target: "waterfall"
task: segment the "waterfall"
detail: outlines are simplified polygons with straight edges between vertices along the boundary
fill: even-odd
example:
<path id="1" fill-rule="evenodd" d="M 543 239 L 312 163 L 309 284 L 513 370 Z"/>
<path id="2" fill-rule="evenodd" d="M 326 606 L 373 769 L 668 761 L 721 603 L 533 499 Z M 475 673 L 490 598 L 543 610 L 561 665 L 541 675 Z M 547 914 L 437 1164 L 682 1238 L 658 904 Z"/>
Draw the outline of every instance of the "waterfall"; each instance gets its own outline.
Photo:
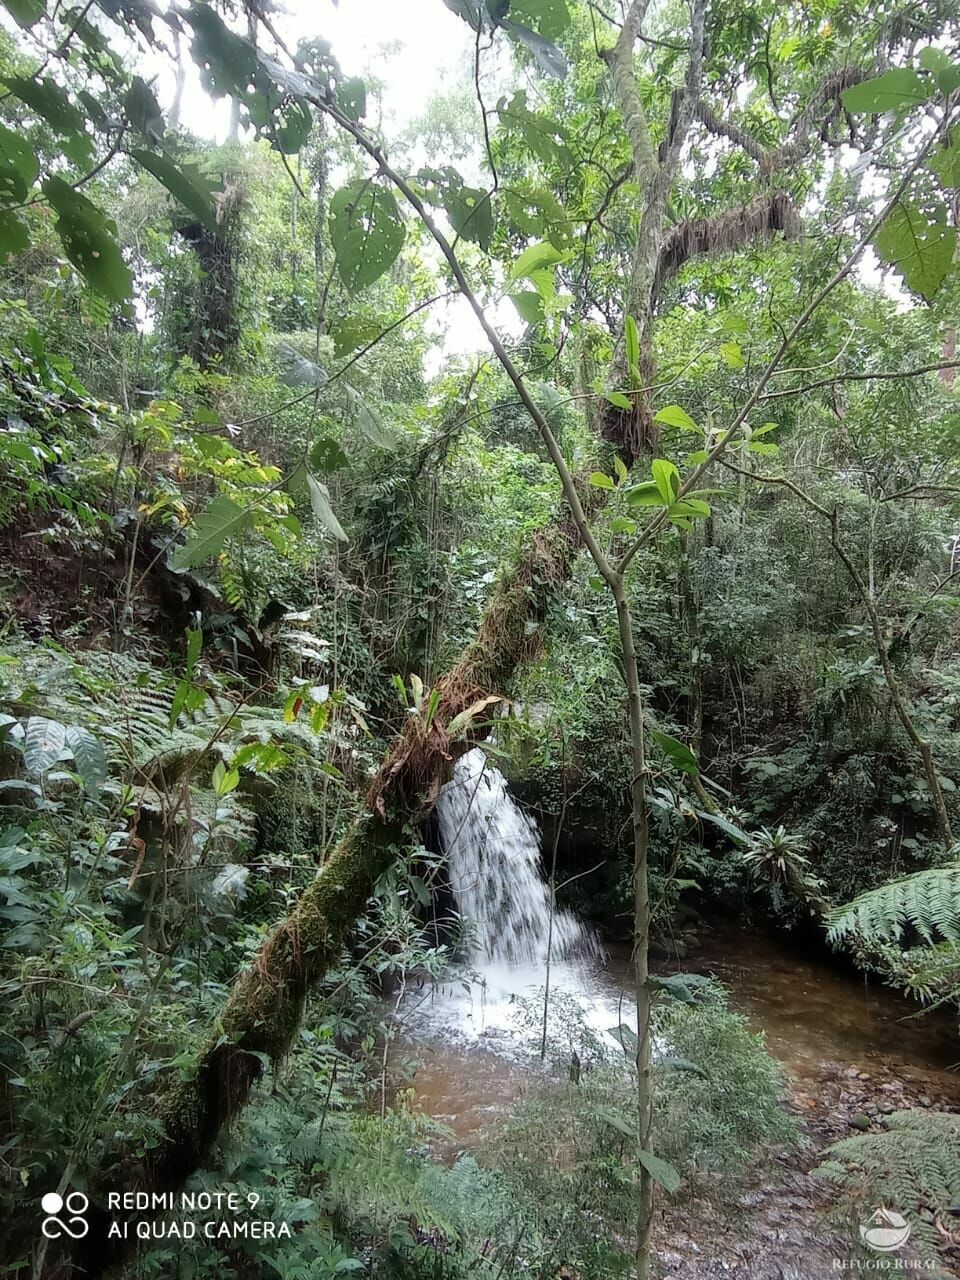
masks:
<path id="1" fill-rule="evenodd" d="M 551 961 L 585 957 L 599 958 L 599 947 L 592 933 L 569 911 L 555 911 L 550 929 L 550 891 L 540 872 L 540 834 L 536 822 L 510 798 L 505 779 L 478 748 L 458 760 L 451 781 L 442 789 L 437 806 L 438 825 L 447 856 L 450 883 L 460 914 L 471 922 L 475 931 L 474 964 L 482 970 L 499 966 L 528 966 L 546 963 L 549 938 Z"/>
<path id="2" fill-rule="evenodd" d="M 456 763 L 451 781 L 441 791 L 437 806 L 438 825 L 446 856 L 450 883 L 459 913 L 471 924 L 467 971 L 409 992 L 402 1016 L 407 1027 L 417 1027 L 424 1038 L 440 1044 L 481 1038 L 498 1053 L 522 1059 L 539 1042 L 549 943 L 549 980 L 551 1029 L 557 1015 L 571 1025 L 578 1020 L 600 1036 L 622 1020 L 623 991 L 607 971 L 606 956 L 594 933 L 574 913 L 555 910 L 551 929 L 550 890 L 541 873 L 540 834 L 536 823 L 510 798 L 505 779 L 480 750 L 472 750 Z"/>

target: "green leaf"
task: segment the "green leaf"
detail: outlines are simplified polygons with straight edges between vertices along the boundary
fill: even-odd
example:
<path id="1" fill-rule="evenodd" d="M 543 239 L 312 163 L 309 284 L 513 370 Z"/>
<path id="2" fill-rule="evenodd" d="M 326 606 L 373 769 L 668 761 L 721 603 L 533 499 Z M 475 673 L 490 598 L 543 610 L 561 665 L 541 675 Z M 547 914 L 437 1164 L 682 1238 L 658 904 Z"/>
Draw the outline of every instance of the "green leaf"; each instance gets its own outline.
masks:
<path id="1" fill-rule="evenodd" d="M 348 541 L 348 537 L 334 514 L 330 501 L 329 491 L 323 483 L 319 481 L 308 471 L 306 475 L 306 479 L 312 510 L 318 521 L 338 540 L 344 542 Z"/>
<path id="2" fill-rule="evenodd" d="M 152 143 L 160 142 L 164 134 L 164 125 L 162 112 L 153 90 L 140 76 L 135 76 L 124 97 L 124 105 L 131 127 Z"/>
<path id="3" fill-rule="evenodd" d="M 91 287 L 112 301 L 123 302 L 129 298 L 132 288 L 132 277 L 113 234 L 115 227 L 95 205 L 60 178 L 48 177 L 43 184 L 43 192 L 58 215 L 56 228 L 67 256 Z"/>
<path id="4" fill-rule="evenodd" d="M 707 518 L 710 514 L 710 508 L 708 504 L 698 499 L 690 498 L 685 498 L 669 506 L 669 514 L 673 516 L 682 516 L 696 518 Z"/>
<path id="5" fill-rule="evenodd" d="M 680 488 L 680 473 L 673 463 L 665 459 L 658 458 L 653 460 L 651 467 L 653 479 L 661 496 L 666 504 L 672 504 L 675 499 Z"/>
<path id="6" fill-rule="evenodd" d="M 474 188 L 462 186 L 456 189 L 446 189 L 443 198 L 443 206 L 455 232 L 468 241 L 479 244 L 484 251 L 488 249 L 495 230 L 495 220 L 490 193 Z"/>
<path id="7" fill-rule="evenodd" d="M 737 842 L 746 844 L 750 843 L 750 836 L 740 828 L 719 814 L 712 814 L 706 811 L 697 810 L 697 816 L 703 821 L 710 822 L 728 835 Z"/>
<path id="8" fill-rule="evenodd" d="M 670 1194 L 674 1193 L 679 1187 L 681 1182 L 681 1176 L 675 1167 L 645 1149 L 639 1148 L 636 1153 L 638 1161 L 654 1181 Z"/>
<path id="9" fill-rule="evenodd" d="M 687 746 L 662 731 L 653 729 L 651 735 L 669 761 L 682 772 L 690 776 L 698 776 L 700 771 L 696 756 Z"/>
<path id="10" fill-rule="evenodd" d="M 543 299 L 539 292 L 532 290 L 523 290 L 525 291 L 514 292 L 509 295 L 520 316 L 527 324 L 534 325 L 539 324 L 544 316 L 544 306 Z"/>
<path id="11" fill-rule="evenodd" d="M 625 319 L 625 345 L 628 366 L 632 368 L 639 364 L 640 352 L 639 332 L 634 316 L 627 315 Z"/>
<path id="12" fill-rule="evenodd" d="M 626 1058 L 635 1059 L 638 1047 L 638 1038 L 636 1033 L 627 1023 L 622 1023 L 615 1027 L 608 1028 L 607 1033 L 620 1043 Z"/>
<path id="13" fill-rule="evenodd" d="M 589 483 L 594 487 L 612 490 L 616 487 L 613 480 L 609 475 L 599 472 L 592 472 L 589 478 Z"/>
<path id="14" fill-rule="evenodd" d="M 46 8 L 44 0 L 3 0 L 3 5 L 21 28 L 27 29 L 34 25 L 44 13 Z"/>
<path id="15" fill-rule="evenodd" d="M 229 29 L 212 7 L 206 4 L 191 4 L 184 15 L 194 30 L 191 52 L 200 70 L 201 84 L 214 97 L 233 96 L 246 101 L 258 89 L 262 92 L 268 82 L 256 51 L 250 43 Z"/>
<path id="16" fill-rule="evenodd" d="M 613 390 L 606 390 L 602 393 L 609 403 L 622 410 L 629 411 L 632 407 L 632 401 L 629 396 L 621 392 Z"/>
<path id="17" fill-rule="evenodd" d="M 758 441 L 751 439 L 747 444 L 747 450 L 752 453 L 767 456 L 774 456 L 779 454 L 780 450 L 779 446 L 772 442 Z"/>
<path id="18" fill-rule="evenodd" d="M 0 258 L 4 259 L 14 254 L 21 253 L 29 247 L 30 240 L 28 228 L 18 215 L 7 210 L 0 210 Z"/>
<path id="19" fill-rule="evenodd" d="M 222 551 L 227 538 L 250 526 L 252 517 L 250 511 L 242 508 L 226 495 L 218 495 L 196 519 L 192 535 L 186 543 L 176 549 L 172 557 L 172 564 L 175 569 L 182 570 L 195 567 L 218 555 Z"/>
<path id="20" fill-rule="evenodd" d="M 310 453 L 310 466 L 316 472 L 323 475 L 329 475 L 341 470 L 349 465 L 349 460 L 337 441 L 329 437 L 321 437 L 315 441 Z"/>
<path id="21" fill-rule="evenodd" d="M 594 1114 L 619 1132 L 630 1137 L 636 1137 L 636 1124 L 632 1117 L 627 1117 L 622 1115 L 612 1107 L 597 1107 Z"/>
<path id="22" fill-rule="evenodd" d="M 947 188 L 953 188 L 960 187 L 960 134 L 954 129 L 949 136 L 947 144 L 933 152 L 927 163 L 928 167 L 939 179 L 942 185 Z"/>
<path id="23" fill-rule="evenodd" d="M 64 89 L 49 77 L 40 80 L 17 77 L 4 77 L 3 81 L 13 94 L 49 123 L 58 134 L 71 136 L 81 140 L 89 157 L 92 140 L 85 132 L 85 117 L 71 101 Z"/>
<path id="24" fill-rule="evenodd" d="M 533 27 L 542 35 L 552 40 L 562 35 L 571 22 L 571 15 L 565 0 L 511 0 L 509 13 L 520 18 Z"/>
<path id="25" fill-rule="evenodd" d="M 20 203 L 26 200 L 29 190 L 36 180 L 39 172 L 39 164 L 34 150 L 20 135 L 4 126 L 0 125 L 0 198 L 11 203 Z"/>
<path id="26" fill-rule="evenodd" d="M 721 356 L 728 368 L 735 370 L 739 370 L 744 368 L 745 362 L 740 344 L 736 342 L 731 341 L 720 344 L 719 351 Z"/>
<path id="27" fill-rule="evenodd" d="M 632 536 L 637 532 L 637 522 L 626 517 L 616 517 L 611 521 L 610 528 L 613 533 L 618 534 L 623 533 Z"/>
<path id="28" fill-rule="evenodd" d="M 524 45 L 531 54 L 539 68 L 547 75 L 559 79 L 564 79 L 568 72 L 568 64 L 563 53 L 554 43 L 519 23 L 503 20 L 500 25 L 512 39 Z"/>
<path id="29" fill-rule="evenodd" d="M 303 356 L 293 347 L 285 341 L 278 341 L 277 346 L 277 353 L 284 367 L 282 377 L 286 385 L 320 388 L 329 380 L 327 374 L 319 365 Z"/>
<path id="30" fill-rule="evenodd" d="M 948 225 L 946 207 L 940 203 L 929 217 L 914 204 L 900 200 L 893 209 L 874 239 L 874 246 L 881 259 L 893 266 L 902 276 L 907 287 L 919 294 L 928 302 L 932 300 L 953 264 L 957 238 L 957 229 Z"/>
<path id="31" fill-rule="evenodd" d="M 474 31 L 479 30 L 484 14 L 483 0 L 443 0 L 446 7 L 459 16 L 471 26 Z"/>
<path id="32" fill-rule="evenodd" d="M 652 480 L 640 483 L 626 491 L 626 498 L 629 506 L 666 506 L 671 499 L 665 500 L 656 482 Z"/>
<path id="33" fill-rule="evenodd" d="M 344 389 L 352 408 L 354 423 L 373 445 L 390 450 L 396 446 L 395 436 L 384 424 L 379 416 L 359 392 L 349 384 L 344 384 Z"/>
<path id="34" fill-rule="evenodd" d="M 655 1066 L 662 1069 L 680 1071 L 694 1074 L 702 1078 L 707 1078 L 707 1074 L 700 1065 L 688 1059 L 680 1057 L 667 1056 L 656 1059 Z"/>
<path id="35" fill-rule="evenodd" d="M 283 101 L 280 108 L 274 112 L 274 119 L 264 126 L 274 149 L 285 155 L 296 155 L 308 141 L 313 124 L 313 118 L 309 105 L 300 97 L 290 97 Z"/>
<path id="36" fill-rule="evenodd" d="M 330 210 L 330 233 L 338 270 L 346 287 L 352 292 L 370 285 L 388 271 L 399 254 L 405 239 L 405 230 L 398 206 L 392 192 L 370 180 L 361 180 L 340 189 L 332 199 Z"/>
<path id="37" fill-rule="evenodd" d="M 911 108 L 926 102 L 932 95 L 930 85 L 915 71 L 909 68 L 894 68 L 879 76 L 852 86 L 843 92 L 842 97 L 844 108 L 852 113 L 863 113 L 878 114 L 903 108 Z"/>
<path id="38" fill-rule="evenodd" d="M 186 165 L 179 167 L 162 154 L 141 149 L 135 149 L 129 153 L 139 164 L 156 178 L 176 200 L 194 215 L 203 225 L 212 230 L 216 225 L 212 197 L 213 189 L 196 167 Z"/>
<path id="39" fill-rule="evenodd" d="M 695 1006 L 699 1003 L 696 993 L 697 986 L 706 981 L 701 975 L 687 974 L 674 974 L 663 976 L 658 976 L 650 979 L 650 986 L 655 990 L 663 992 L 684 1005 Z"/>
<path id="40" fill-rule="evenodd" d="M 658 411 L 653 418 L 655 422 L 674 427 L 684 431 L 692 431 L 702 434 L 702 429 L 680 405 L 668 405 Z"/>
<path id="41" fill-rule="evenodd" d="M 67 726 L 66 731 L 66 743 L 72 752 L 76 767 L 76 771 L 82 779 L 86 793 L 90 796 L 95 796 L 108 775 L 108 766 L 105 751 L 99 739 L 90 731 L 80 726 Z"/>
<path id="42" fill-rule="evenodd" d="M 348 77 L 341 81 L 336 88 L 337 103 L 343 113 L 352 121 L 357 122 L 365 116 L 367 106 L 365 85 L 362 79 L 355 77 Z"/>
<path id="43" fill-rule="evenodd" d="M 508 281 L 529 277 L 532 273 L 544 267 L 549 266 L 566 259 L 567 253 L 559 250 L 553 245 L 547 242 L 541 242 L 529 246 L 520 255 L 514 263 L 508 277 Z"/>
<path id="44" fill-rule="evenodd" d="M 192 680 L 200 653 L 202 649 L 203 637 L 202 627 L 187 628 L 186 633 L 187 646 L 186 655 L 186 670 L 188 678 Z"/>
<path id="45" fill-rule="evenodd" d="M 29 772 L 39 775 L 49 770 L 59 759 L 66 747 L 66 728 L 62 723 L 40 716 L 32 716 L 26 721 L 23 745 L 23 756 L 25 765 Z"/>
<path id="46" fill-rule="evenodd" d="M 360 316 L 349 316 L 330 324 L 328 332 L 334 341 L 334 356 L 340 358 L 369 343 L 384 330 L 389 322 L 385 319 L 367 318 Z"/>
<path id="47" fill-rule="evenodd" d="M 943 50 L 933 46 L 929 46 L 920 51 L 919 60 L 921 66 L 934 75 L 938 88 L 943 95 L 947 96 L 960 86 L 960 67 L 951 60 Z"/>

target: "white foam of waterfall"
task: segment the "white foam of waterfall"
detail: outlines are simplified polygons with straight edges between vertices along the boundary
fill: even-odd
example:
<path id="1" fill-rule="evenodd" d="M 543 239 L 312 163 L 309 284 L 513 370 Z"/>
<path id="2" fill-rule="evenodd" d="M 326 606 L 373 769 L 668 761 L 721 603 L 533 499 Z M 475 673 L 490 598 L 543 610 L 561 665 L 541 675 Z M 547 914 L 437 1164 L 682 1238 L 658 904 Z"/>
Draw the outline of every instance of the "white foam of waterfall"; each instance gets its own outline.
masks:
<path id="1" fill-rule="evenodd" d="M 551 931 L 549 889 L 540 873 L 540 834 L 534 819 L 522 811 L 509 795 L 505 779 L 478 748 L 459 759 L 451 782 L 442 789 L 437 809 L 440 834 L 448 860 L 449 880 L 460 914 L 470 920 L 476 932 L 476 961 L 481 967 L 500 964 L 521 966 L 546 962 L 548 943 L 552 959 L 561 960 L 590 955 L 600 958 L 596 939 L 570 911 L 554 911 Z"/>
<path id="2" fill-rule="evenodd" d="M 624 1001 L 606 971 L 604 953 L 594 933 L 574 913 L 555 909 L 551 926 L 550 890 L 541 873 L 541 840 L 536 822 L 511 798 L 504 777 L 478 748 L 458 760 L 451 781 L 442 789 L 437 806 L 439 830 L 447 860 L 449 880 L 459 913 L 469 922 L 470 964 L 476 979 L 441 983 L 406 1004 L 410 1021 L 459 1037 L 489 1036 L 501 1050 L 512 1052 L 518 1048 L 518 1021 L 530 1020 L 530 1009 L 547 982 L 547 948 L 552 1005 L 579 1006 L 585 1024 L 600 1035 L 630 1016 L 631 996 Z"/>

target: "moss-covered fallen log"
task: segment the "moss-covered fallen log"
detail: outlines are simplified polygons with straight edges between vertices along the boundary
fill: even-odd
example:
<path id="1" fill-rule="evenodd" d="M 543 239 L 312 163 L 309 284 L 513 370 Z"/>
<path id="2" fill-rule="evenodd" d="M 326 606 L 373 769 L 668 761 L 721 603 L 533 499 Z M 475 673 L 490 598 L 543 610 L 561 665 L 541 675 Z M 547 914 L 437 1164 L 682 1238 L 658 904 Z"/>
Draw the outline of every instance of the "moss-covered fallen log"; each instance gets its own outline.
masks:
<path id="1" fill-rule="evenodd" d="M 431 807 L 456 758 L 474 743 L 470 735 L 452 740 L 445 727 L 489 693 L 509 687 L 516 670 L 540 648 L 540 627 L 552 598 L 569 575 L 580 543 L 573 522 L 560 517 L 535 535 L 521 560 L 497 585 L 477 634 L 453 668 L 436 684 L 442 700 L 427 729 L 421 717 L 411 717 L 404 734 L 378 769 L 367 794 L 365 813 L 327 859 L 322 870 L 262 946 L 251 967 L 239 976 L 199 1058 L 195 1076 L 170 1082 L 156 1103 L 157 1142 L 145 1150 L 132 1140 L 119 1144 L 91 1186 L 90 1232 L 69 1257 L 50 1257 L 46 1276 L 100 1277 L 118 1263 L 136 1242 L 107 1235 L 115 1213 L 106 1211 L 108 1191 L 174 1192 L 207 1161 L 220 1134 L 246 1105 L 267 1061 L 279 1061 L 294 1041 L 307 995 L 339 961 L 356 920 L 363 912 L 379 877 L 406 848 Z"/>

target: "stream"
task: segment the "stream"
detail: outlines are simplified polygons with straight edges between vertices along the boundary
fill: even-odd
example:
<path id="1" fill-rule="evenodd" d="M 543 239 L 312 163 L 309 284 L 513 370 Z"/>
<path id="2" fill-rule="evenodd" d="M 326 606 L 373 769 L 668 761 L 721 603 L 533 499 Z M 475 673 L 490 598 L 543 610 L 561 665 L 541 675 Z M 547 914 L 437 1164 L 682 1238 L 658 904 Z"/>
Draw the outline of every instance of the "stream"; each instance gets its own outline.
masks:
<path id="1" fill-rule="evenodd" d="M 737 1212 L 718 1223 L 715 1207 L 692 1196 L 661 1207 L 655 1230 L 662 1272 L 689 1280 L 733 1274 L 746 1280 L 818 1280 L 841 1271 L 835 1262 L 852 1257 L 849 1230 L 830 1220 L 833 1189 L 809 1175 L 825 1145 L 862 1130 L 880 1128 L 883 1115 L 912 1106 L 955 1111 L 960 1104 L 960 1046 L 955 1017 L 942 1010 L 917 1018 L 917 1008 L 880 984 L 784 940 L 746 934 L 729 926 L 704 930 L 684 960 L 657 966 L 662 973 L 679 970 L 714 975 L 727 987 L 731 1006 L 743 1013 L 782 1067 L 786 1106 L 796 1117 L 805 1141 L 776 1154 L 762 1181 L 747 1174 Z M 540 875 L 539 832 L 509 796 L 503 778 L 475 751 L 462 760 L 438 807 L 454 895 L 462 914 L 476 921 L 472 958 L 476 981 L 417 988 L 400 1005 L 400 1025 L 420 1061 L 411 1083 L 421 1110 L 449 1127 L 450 1135 L 440 1152 L 449 1158 L 472 1146 L 482 1131 L 536 1083 L 531 1048 L 535 1025 L 517 1033 L 517 1013 L 525 998 L 542 1000 L 550 898 Z M 589 928 L 567 913 L 552 925 L 551 997 L 575 999 L 591 1029 L 601 1037 L 621 1022 L 634 1023 L 627 949 L 603 950 Z"/>

